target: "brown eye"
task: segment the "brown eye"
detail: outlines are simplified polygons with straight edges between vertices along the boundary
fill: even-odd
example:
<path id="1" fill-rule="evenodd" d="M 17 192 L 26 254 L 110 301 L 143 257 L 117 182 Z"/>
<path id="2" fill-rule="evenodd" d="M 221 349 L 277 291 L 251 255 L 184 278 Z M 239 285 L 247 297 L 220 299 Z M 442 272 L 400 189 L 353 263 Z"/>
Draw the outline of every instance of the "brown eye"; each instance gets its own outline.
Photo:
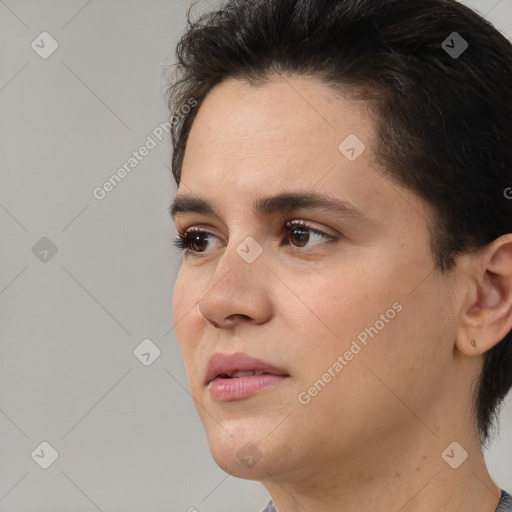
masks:
<path id="1" fill-rule="evenodd" d="M 289 239 L 293 238 L 297 241 L 297 245 L 293 244 L 297 247 L 303 247 L 307 245 L 310 240 L 312 234 L 316 236 L 325 240 L 332 238 L 328 235 L 307 225 L 306 223 L 300 220 L 294 220 L 286 223 L 287 236 Z"/>
<path id="2" fill-rule="evenodd" d="M 179 233 L 173 243 L 176 247 L 189 253 L 200 253 L 205 252 L 206 246 L 209 240 L 213 235 L 209 232 L 203 229 L 189 229 L 183 234 Z"/>
<path id="3" fill-rule="evenodd" d="M 294 238 L 297 242 L 298 247 L 302 247 L 308 243 L 309 239 L 309 228 L 306 228 L 298 226 L 295 226 L 289 230 L 289 238 Z"/>

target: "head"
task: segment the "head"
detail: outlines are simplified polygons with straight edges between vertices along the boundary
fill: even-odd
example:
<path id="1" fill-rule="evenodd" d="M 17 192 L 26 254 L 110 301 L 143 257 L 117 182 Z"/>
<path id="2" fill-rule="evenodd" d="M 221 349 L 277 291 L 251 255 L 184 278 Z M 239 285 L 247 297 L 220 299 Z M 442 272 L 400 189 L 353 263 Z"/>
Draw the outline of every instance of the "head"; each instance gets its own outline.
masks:
<path id="1" fill-rule="evenodd" d="M 505 37 L 470 9 L 452 0 L 257 0 L 249 2 L 234 1 L 190 24 L 177 49 L 178 72 L 169 90 L 169 106 L 184 115 L 172 129 L 173 146 L 172 169 L 179 195 L 208 201 L 213 211 L 184 203 L 172 209 L 179 233 L 196 226 L 210 233 L 190 243 L 195 253 L 186 252 L 174 290 L 173 314 L 190 384 L 216 462 L 228 472 L 262 481 L 270 471 L 292 472 L 306 456 L 311 462 L 351 460 L 353 471 L 363 451 L 379 452 L 383 439 L 416 440 L 435 432 L 441 444 L 464 431 L 487 443 L 497 411 L 512 384 L 512 102 L 508 87 L 512 80 L 512 47 Z M 213 353 L 246 352 L 286 369 L 289 377 L 279 385 L 244 400 L 223 403 L 213 399 L 204 381 L 207 362 Z M 316 208 L 296 194 L 313 194 L 343 203 L 343 209 Z M 250 449 L 262 463 L 248 468 L 236 454 Z M 448 37 L 450 47 L 462 48 L 453 31 L 469 44 L 456 59 L 442 44 Z M 287 230 L 287 222 L 299 219 L 308 226 Z M 242 257 L 241 247 L 254 253 L 250 262 Z M 281 194 L 280 200 L 257 201 Z M 183 109 L 193 98 L 195 107 Z"/>

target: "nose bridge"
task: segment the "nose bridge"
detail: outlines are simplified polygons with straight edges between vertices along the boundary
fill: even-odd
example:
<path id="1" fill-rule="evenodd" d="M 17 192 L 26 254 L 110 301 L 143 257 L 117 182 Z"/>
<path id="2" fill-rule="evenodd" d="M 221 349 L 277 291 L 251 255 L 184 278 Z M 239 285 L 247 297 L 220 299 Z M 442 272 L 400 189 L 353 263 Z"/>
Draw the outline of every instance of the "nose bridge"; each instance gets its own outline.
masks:
<path id="1" fill-rule="evenodd" d="M 263 244 L 249 234 L 233 242 L 229 241 L 224 253 L 221 257 L 217 266 L 214 276 L 215 283 L 218 279 L 239 280 L 243 281 L 248 280 L 258 280 L 263 271 L 264 260 L 263 256 L 264 250 Z"/>
<path id="2" fill-rule="evenodd" d="M 268 309 L 265 305 L 266 300 L 261 294 L 262 275 L 266 270 L 262 245 L 250 235 L 244 235 L 242 239 L 228 243 L 222 255 L 219 259 L 214 273 L 211 280 L 199 302 L 199 309 L 203 317 L 213 322 L 217 325 L 221 325 L 227 317 L 236 314 L 247 316 L 252 318 L 264 313 Z"/>

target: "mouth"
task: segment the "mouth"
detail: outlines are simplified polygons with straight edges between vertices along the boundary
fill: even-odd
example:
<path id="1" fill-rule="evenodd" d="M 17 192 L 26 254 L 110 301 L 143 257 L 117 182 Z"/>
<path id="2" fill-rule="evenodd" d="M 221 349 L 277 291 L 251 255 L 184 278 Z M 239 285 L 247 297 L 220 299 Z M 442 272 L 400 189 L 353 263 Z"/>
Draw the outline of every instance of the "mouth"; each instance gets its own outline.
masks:
<path id="1" fill-rule="evenodd" d="M 205 376 L 204 384 L 208 386 L 212 381 L 217 380 L 223 381 L 241 379 L 253 379 L 272 376 L 289 376 L 286 370 L 266 361 L 251 356 L 242 352 L 227 354 L 218 352 L 213 355 L 209 361 Z"/>
<path id="2" fill-rule="evenodd" d="M 231 374 L 221 373 L 214 378 L 229 379 L 244 377 L 248 377 L 266 375 L 274 375 L 272 374 L 267 372 L 263 372 L 254 370 L 245 370 L 241 371 L 237 371 Z"/>
<path id="3" fill-rule="evenodd" d="M 213 399 L 219 402 L 233 402 L 247 399 L 265 390 L 278 389 L 279 384 L 289 381 L 289 375 L 278 375 L 261 371 L 251 370 L 235 371 L 231 374 L 221 373 L 209 382 L 207 387 L 210 394 Z"/>

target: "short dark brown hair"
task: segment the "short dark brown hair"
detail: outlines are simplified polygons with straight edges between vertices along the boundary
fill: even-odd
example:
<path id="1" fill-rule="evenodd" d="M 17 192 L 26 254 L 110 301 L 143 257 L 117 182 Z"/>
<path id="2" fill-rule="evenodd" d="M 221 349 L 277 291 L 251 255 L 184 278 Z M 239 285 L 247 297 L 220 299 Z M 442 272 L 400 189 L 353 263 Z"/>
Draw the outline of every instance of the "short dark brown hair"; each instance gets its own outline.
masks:
<path id="1" fill-rule="evenodd" d="M 336 91 L 368 100 L 375 114 L 378 144 L 375 152 L 390 178 L 413 191 L 434 207 L 435 218 L 430 228 L 430 242 L 437 269 L 445 273 L 453 269 L 457 255 L 480 249 L 501 235 L 512 232 L 512 201 L 505 193 L 512 185 L 512 45 L 499 31 L 473 10 L 452 0 L 271 0 L 232 0 L 192 21 L 190 8 L 187 12 L 188 28 L 176 47 L 177 64 L 168 91 L 169 109 L 180 112 L 192 97 L 199 106 L 187 109 L 180 122 L 172 125 L 172 172 L 178 187 L 188 135 L 201 103 L 212 88 L 227 77 L 243 80 L 254 86 L 263 85 L 275 75 L 314 76 Z M 512 385 L 512 330 L 501 342 L 485 353 L 482 371 L 475 392 L 474 412 L 482 444 L 486 444 L 500 406 Z M 459 56 L 449 50 L 457 46 L 464 51 Z"/>

